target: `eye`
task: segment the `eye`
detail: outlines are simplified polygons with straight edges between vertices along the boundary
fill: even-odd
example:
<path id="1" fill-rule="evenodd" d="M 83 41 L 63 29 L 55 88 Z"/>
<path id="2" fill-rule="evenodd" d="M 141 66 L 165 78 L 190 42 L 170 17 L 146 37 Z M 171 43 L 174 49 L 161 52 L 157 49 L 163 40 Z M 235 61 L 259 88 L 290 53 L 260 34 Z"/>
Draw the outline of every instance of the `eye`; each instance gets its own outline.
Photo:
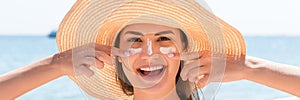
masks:
<path id="1" fill-rule="evenodd" d="M 170 39 L 171 38 L 165 37 L 159 37 L 157 41 L 169 41 Z"/>
<path id="2" fill-rule="evenodd" d="M 141 42 L 143 41 L 139 38 L 131 38 L 127 39 L 127 42 Z"/>

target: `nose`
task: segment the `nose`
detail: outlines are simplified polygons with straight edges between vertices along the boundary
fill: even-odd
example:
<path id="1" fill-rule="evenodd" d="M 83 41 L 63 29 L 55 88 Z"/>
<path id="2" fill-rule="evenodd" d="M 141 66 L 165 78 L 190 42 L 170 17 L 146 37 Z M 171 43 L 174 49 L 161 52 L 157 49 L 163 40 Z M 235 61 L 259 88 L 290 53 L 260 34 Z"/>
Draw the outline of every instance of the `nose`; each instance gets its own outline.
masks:
<path id="1" fill-rule="evenodd" d="M 158 52 L 157 47 L 158 46 L 154 43 L 153 43 L 151 39 L 147 39 L 147 42 L 144 42 L 142 48 L 141 58 L 144 59 L 149 59 L 153 54 L 158 53 L 157 50 Z"/>

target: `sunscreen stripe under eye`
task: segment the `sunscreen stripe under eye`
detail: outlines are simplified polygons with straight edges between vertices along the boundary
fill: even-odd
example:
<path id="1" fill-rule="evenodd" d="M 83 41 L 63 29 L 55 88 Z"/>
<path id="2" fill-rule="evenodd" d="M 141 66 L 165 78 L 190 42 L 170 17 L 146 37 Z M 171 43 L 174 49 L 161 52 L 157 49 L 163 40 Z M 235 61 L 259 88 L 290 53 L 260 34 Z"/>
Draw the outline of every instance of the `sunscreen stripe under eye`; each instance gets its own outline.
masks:
<path id="1" fill-rule="evenodd" d="M 141 53 L 142 52 L 142 48 L 131 48 L 126 52 L 125 51 L 124 55 L 129 56 L 137 54 L 137 53 Z"/>
<path id="2" fill-rule="evenodd" d="M 174 47 L 160 47 L 160 52 L 163 54 L 167 55 L 169 57 L 174 57 L 174 52 L 175 54 L 176 50 Z"/>

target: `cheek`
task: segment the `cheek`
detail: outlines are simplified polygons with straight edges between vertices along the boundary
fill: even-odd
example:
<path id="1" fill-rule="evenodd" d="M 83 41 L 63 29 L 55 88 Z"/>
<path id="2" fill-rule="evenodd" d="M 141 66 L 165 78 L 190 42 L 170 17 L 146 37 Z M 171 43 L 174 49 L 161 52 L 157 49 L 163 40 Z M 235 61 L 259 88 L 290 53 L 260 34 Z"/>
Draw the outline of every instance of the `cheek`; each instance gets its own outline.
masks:
<path id="1" fill-rule="evenodd" d="M 168 47 L 160 47 L 160 52 L 166 56 L 164 58 L 167 60 L 169 69 L 169 73 L 172 79 L 175 79 L 178 72 L 178 70 L 180 66 L 180 59 L 179 55 L 178 48 L 175 47 L 175 46 L 172 46 Z"/>
<path id="2" fill-rule="evenodd" d="M 129 68 L 129 69 L 133 70 L 134 65 L 136 61 L 137 59 L 138 61 L 138 57 L 136 55 L 132 55 L 132 56 L 121 58 L 121 61 L 120 62 L 122 63 L 123 67 Z"/>
<path id="3" fill-rule="evenodd" d="M 178 72 L 178 70 L 180 66 L 180 59 L 170 59 L 170 58 L 167 60 L 169 64 L 168 68 L 169 66 L 169 74 L 170 72 L 172 79 L 174 76 L 174 80 Z"/>
<path id="4" fill-rule="evenodd" d="M 137 59 L 138 61 L 138 56 L 136 55 L 131 55 L 133 56 L 129 56 L 127 60 L 131 68 L 132 67 L 133 67 L 136 61 Z"/>

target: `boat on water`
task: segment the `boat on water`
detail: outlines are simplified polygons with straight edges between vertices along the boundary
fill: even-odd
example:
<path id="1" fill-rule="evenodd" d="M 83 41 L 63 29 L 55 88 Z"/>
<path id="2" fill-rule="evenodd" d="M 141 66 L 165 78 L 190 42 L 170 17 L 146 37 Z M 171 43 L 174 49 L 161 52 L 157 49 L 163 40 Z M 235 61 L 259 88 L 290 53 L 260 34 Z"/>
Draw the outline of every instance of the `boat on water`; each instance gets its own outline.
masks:
<path id="1" fill-rule="evenodd" d="M 56 35 L 57 31 L 55 29 L 53 32 L 52 30 L 48 36 L 50 38 L 56 38 Z"/>

